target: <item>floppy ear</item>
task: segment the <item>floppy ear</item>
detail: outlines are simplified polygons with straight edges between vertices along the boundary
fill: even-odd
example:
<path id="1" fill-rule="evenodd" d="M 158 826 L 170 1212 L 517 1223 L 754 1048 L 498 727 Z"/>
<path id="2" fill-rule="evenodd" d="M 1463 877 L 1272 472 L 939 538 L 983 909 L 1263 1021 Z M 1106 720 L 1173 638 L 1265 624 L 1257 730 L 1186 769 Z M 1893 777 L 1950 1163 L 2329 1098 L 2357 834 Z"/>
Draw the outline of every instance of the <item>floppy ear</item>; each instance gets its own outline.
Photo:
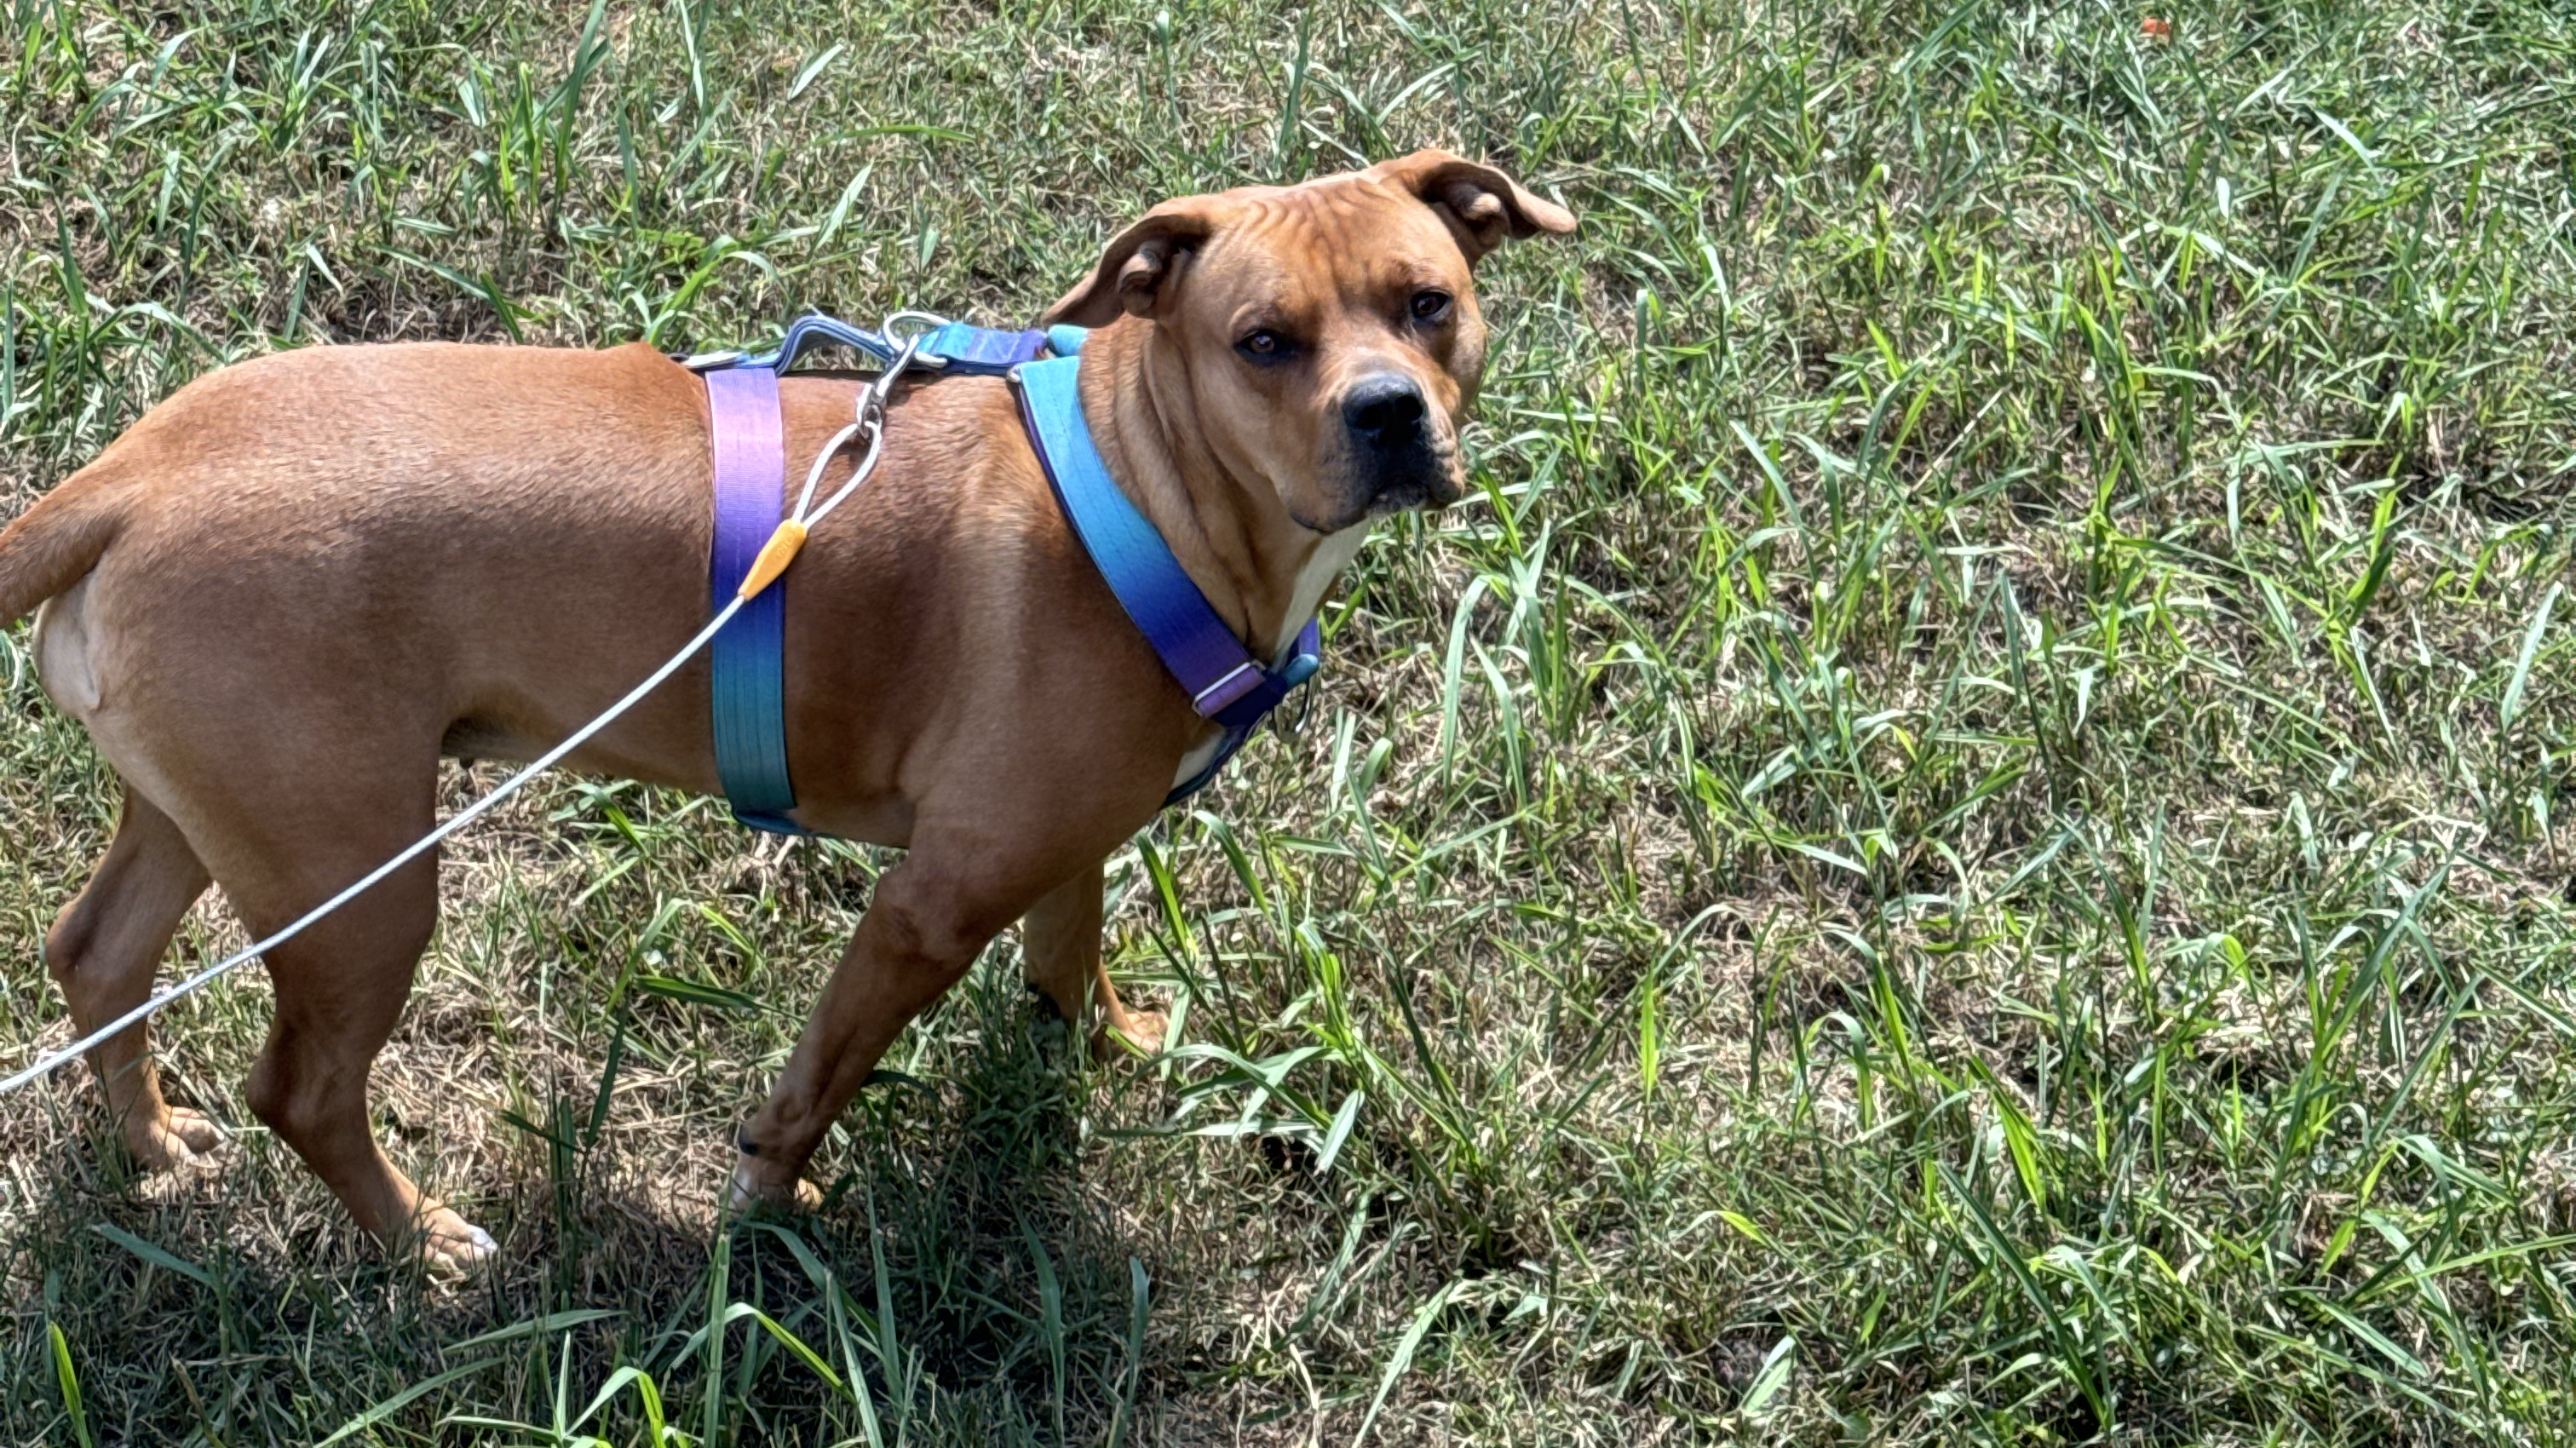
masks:
<path id="1" fill-rule="evenodd" d="M 1427 149 L 1373 166 L 1364 174 L 1370 179 L 1412 192 L 1442 217 L 1472 265 L 1504 240 L 1526 238 L 1543 232 L 1562 234 L 1575 230 L 1575 217 L 1565 209 L 1530 193 L 1502 171 L 1435 149 Z"/>
<path id="2" fill-rule="evenodd" d="M 1061 297 L 1040 318 L 1041 327 L 1064 323 L 1088 327 L 1103 326 L 1123 313 L 1150 317 L 1176 279 L 1186 253 L 1206 240 L 1215 227 L 1215 211 L 1208 196 L 1172 200 L 1154 208 L 1107 244 L 1090 277 Z"/>

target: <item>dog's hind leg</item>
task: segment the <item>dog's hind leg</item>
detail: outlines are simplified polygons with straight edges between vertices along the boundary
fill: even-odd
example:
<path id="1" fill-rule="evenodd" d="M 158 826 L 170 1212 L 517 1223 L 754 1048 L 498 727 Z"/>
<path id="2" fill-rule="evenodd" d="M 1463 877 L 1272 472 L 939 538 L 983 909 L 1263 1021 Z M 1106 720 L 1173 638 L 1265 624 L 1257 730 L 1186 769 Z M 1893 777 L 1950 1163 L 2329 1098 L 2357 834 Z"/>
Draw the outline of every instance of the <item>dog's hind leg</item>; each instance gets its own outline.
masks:
<path id="1" fill-rule="evenodd" d="M 248 1077 L 245 1093 L 250 1108 L 321 1177 L 357 1221 L 391 1249 L 414 1248 L 434 1265 L 462 1266 L 491 1254 L 492 1239 L 416 1188 L 378 1146 L 369 1120 L 368 1082 L 378 1053 L 397 1025 L 437 917 L 437 873 L 434 853 L 400 869 L 262 956 L 274 988 L 274 1016 L 266 1045 Z M 427 832 L 434 825 L 438 733 L 407 721 L 367 722 L 337 731 L 342 747 L 328 756 L 301 751 L 235 752 L 221 775 L 191 772 L 200 787 L 172 809 L 253 938 L 278 931 Z M 290 717 L 270 726 L 292 737 L 306 722 Z"/>
<path id="2" fill-rule="evenodd" d="M 435 929 L 438 896 L 434 858 L 425 858 L 397 872 L 264 957 L 275 988 L 276 1008 L 269 1039 L 249 1078 L 246 1094 L 253 1109 L 329 1186 L 356 1220 L 392 1249 L 409 1244 L 434 1266 L 464 1267 L 495 1251 L 491 1237 L 418 1189 L 383 1153 L 368 1118 L 368 1087 L 373 1061 L 399 1021 L 419 960 Z M 218 875 L 254 930 L 275 929 L 430 826 L 426 790 L 419 809 L 401 811 L 401 829 L 355 831 L 332 842 L 321 865 L 312 856 L 298 857 L 291 875 L 238 889 L 219 862 Z"/>
<path id="3" fill-rule="evenodd" d="M 1028 982 L 1051 1000 L 1062 1019 L 1077 1028 L 1091 1023 L 1095 1048 L 1106 1046 L 1106 1033 L 1114 1032 L 1148 1055 L 1160 1050 L 1168 1019 L 1158 1011 L 1132 1011 L 1121 1001 L 1104 963 L 1102 934 L 1104 873 L 1097 863 L 1049 893 L 1030 909 L 1023 922 L 1023 964 Z"/>
<path id="4" fill-rule="evenodd" d="M 207 872 L 169 816 L 129 786 L 115 839 L 83 891 L 58 917 L 46 939 L 46 960 L 63 993 L 77 1032 L 85 1036 L 141 1004 L 151 991 L 155 970 L 180 920 L 210 882 Z M 147 1047 L 147 1024 L 139 1022 L 87 1053 L 130 1154 L 147 1170 L 187 1166 L 220 1139 L 214 1124 L 195 1111 L 169 1106 L 161 1093 Z"/>

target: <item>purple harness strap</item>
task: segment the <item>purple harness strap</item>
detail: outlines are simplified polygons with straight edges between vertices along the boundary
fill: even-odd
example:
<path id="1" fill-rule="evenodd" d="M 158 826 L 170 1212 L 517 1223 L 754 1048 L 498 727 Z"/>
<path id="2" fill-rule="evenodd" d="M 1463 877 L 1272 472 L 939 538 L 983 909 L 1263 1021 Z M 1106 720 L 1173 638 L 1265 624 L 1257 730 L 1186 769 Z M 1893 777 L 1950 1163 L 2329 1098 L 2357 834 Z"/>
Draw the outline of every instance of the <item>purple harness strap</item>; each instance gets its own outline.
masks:
<path id="1" fill-rule="evenodd" d="M 787 580 L 781 579 L 752 598 L 712 642 L 714 750 L 725 794 L 739 819 L 763 829 L 797 831 L 788 817 L 796 802 L 789 774 L 784 723 L 784 621 Z M 710 409 L 714 483 L 714 535 L 710 569 L 711 595 L 718 605 L 732 597 L 783 516 L 786 500 L 778 373 L 765 368 L 745 367 L 704 373 Z"/>

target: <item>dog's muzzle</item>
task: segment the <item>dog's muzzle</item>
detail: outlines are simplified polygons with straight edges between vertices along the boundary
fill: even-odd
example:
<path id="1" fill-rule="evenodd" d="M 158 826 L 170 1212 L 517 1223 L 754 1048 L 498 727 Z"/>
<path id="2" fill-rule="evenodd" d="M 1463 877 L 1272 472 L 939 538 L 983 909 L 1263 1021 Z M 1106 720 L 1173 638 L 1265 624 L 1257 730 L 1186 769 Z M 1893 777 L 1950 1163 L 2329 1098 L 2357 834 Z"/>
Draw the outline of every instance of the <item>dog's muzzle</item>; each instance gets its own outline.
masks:
<path id="1" fill-rule="evenodd" d="M 1361 517 L 1454 502 L 1459 494 L 1453 445 L 1440 436 L 1418 383 L 1399 372 L 1380 372 L 1360 379 L 1345 393 L 1341 409 L 1349 450 L 1352 505 Z"/>

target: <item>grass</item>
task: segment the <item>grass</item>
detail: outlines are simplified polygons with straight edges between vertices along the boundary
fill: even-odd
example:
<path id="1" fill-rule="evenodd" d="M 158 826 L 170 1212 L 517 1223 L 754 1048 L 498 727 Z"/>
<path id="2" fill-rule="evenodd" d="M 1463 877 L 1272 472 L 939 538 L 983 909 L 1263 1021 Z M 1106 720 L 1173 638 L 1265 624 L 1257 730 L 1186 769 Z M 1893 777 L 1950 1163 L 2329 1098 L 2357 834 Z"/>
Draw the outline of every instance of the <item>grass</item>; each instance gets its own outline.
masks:
<path id="1" fill-rule="evenodd" d="M 1028 318 L 1124 219 L 1164 195 L 1336 169 L 1431 142 L 1498 159 L 1583 214 L 1577 239 L 1498 255 L 1482 279 L 1497 338 L 1467 505 L 1381 530 L 1328 618 L 1331 664 L 1314 716 L 1113 862 L 1121 977 L 1176 1008 L 1182 1048 L 1151 1066 L 1089 1061 L 1025 1002 L 1010 939 L 913 1031 L 817 1164 L 834 1201 L 810 1222 L 717 1225 L 728 1129 L 754 1105 L 881 862 L 853 846 L 753 840 L 706 802 L 600 781 L 553 781 L 451 851 L 444 925 L 377 1086 L 391 1150 L 505 1241 L 497 1272 L 457 1287 L 381 1262 L 237 1095 L 266 1016 L 256 972 L 164 1018 L 165 1079 L 234 1127 L 219 1178 L 136 1179 L 72 1075 L 0 1109 L 0 1440 L 62 1443 L 1240 1443 L 2545 1444 L 2576 1440 L 2576 545 L 2576 16 L 2550 0 L 2190 0 L 2161 4 L 1493 0 L 1281 7 L 1217 0 L 900 5 L 189 0 L 148 8 L 0 0 L 0 513 L 20 508 L 188 376 L 275 347 L 421 337 L 691 348 L 764 340 L 799 307 Z M 28 676 L 24 630 L 0 639 L 0 1038 L 12 1054 L 65 1035 L 36 944 L 112 827 L 112 783 Z M 239 940 L 214 901 L 182 933 L 190 960 Z"/>

